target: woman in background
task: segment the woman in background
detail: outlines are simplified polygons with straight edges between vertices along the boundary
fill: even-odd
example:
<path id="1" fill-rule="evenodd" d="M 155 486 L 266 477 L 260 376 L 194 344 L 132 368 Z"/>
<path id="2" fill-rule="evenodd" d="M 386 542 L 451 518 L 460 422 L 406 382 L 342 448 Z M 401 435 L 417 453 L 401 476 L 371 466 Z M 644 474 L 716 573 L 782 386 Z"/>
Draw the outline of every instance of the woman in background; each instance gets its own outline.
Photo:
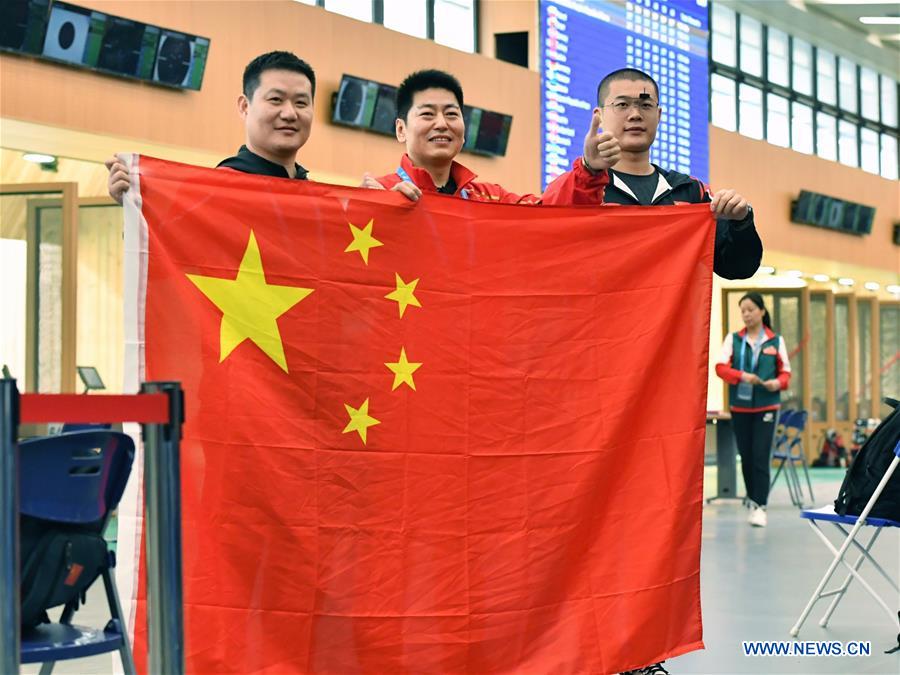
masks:
<path id="1" fill-rule="evenodd" d="M 729 402 L 735 438 L 742 461 L 742 472 L 751 508 L 749 523 L 757 527 L 765 527 L 767 523 L 766 507 L 770 481 L 770 454 L 780 406 L 780 391 L 788 388 L 791 370 L 784 339 L 772 329 L 769 314 L 759 293 L 749 292 L 738 301 L 745 328 L 726 336 L 719 361 L 716 366 L 716 374 L 729 384 Z"/>

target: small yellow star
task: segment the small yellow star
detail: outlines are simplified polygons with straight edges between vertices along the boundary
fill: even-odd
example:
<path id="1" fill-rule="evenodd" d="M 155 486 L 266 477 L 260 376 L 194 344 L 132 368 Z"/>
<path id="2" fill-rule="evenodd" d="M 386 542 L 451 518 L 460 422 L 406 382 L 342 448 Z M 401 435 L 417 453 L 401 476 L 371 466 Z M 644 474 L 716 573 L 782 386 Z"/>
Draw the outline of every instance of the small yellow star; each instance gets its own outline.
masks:
<path id="1" fill-rule="evenodd" d="M 405 348 L 401 347 L 401 353 L 398 362 L 392 363 L 384 363 L 385 366 L 394 373 L 394 379 L 392 387 L 392 391 L 397 389 L 400 385 L 405 383 L 414 390 L 416 389 L 413 377 L 413 373 L 423 364 L 420 362 L 409 362 L 405 353 Z"/>
<path id="2" fill-rule="evenodd" d="M 222 313 L 220 328 L 220 363 L 244 340 L 249 339 L 255 344 L 284 371 L 289 372 L 277 321 L 279 317 L 314 291 L 309 288 L 267 284 L 259 247 L 254 234 L 251 229 L 248 243 L 235 278 L 231 279 L 190 274 L 185 275 Z"/>
<path id="3" fill-rule="evenodd" d="M 370 220 L 366 226 L 361 229 L 348 222 L 353 240 L 344 250 L 344 252 L 350 252 L 355 251 L 359 252 L 365 264 L 368 265 L 368 255 L 371 248 L 383 246 L 383 243 L 379 241 L 372 236 L 373 224 L 374 220 Z"/>
<path id="4" fill-rule="evenodd" d="M 346 434 L 356 430 L 365 445 L 367 441 L 367 431 L 368 427 L 376 425 L 381 422 L 368 414 L 369 399 L 367 398 L 358 409 L 354 408 L 348 404 L 344 404 L 346 410 L 350 417 L 350 421 L 344 429 L 342 433 Z"/>
<path id="5" fill-rule="evenodd" d="M 407 306 L 421 307 L 419 300 L 415 297 L 414 292 L 419 279 L 415 279 L 407 284 L 402 279 L 399 274 L 395 273 L 396 283 L 396 289 L 383 297 L 398 302 L 399 315 L 402 319 Z"/>

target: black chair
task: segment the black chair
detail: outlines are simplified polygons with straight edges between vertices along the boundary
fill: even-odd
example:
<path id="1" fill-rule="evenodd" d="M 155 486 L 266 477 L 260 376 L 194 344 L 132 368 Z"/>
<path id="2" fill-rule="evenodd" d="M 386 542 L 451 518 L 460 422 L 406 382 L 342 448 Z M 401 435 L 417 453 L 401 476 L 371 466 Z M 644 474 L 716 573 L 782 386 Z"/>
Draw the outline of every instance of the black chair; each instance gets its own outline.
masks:
<path id="1" fill-rule="evenodd" d="M 86 430 L 27 440 L 20 443 L 20 515 L 67 525 L 75 524 L 102 535 L 113 511 L 122 497 L 134 460 L 134 444 L 130 437 L 120 432 L 104 430 Z M 115 554 L 110 550 L 101 573 L 111 618 L 103 629 L 73 625 L 72 620 L 78 606 L 77 601 L 64 606 L 59 621 L 23 629 L 20 657 L 21 663 L 42 663 L 41 674 L 50 673 L 56 661 L 81 658 L 114 651 L 119 651 L 125 673 L 135 673 L 135 667 L 114 579 Z"/>

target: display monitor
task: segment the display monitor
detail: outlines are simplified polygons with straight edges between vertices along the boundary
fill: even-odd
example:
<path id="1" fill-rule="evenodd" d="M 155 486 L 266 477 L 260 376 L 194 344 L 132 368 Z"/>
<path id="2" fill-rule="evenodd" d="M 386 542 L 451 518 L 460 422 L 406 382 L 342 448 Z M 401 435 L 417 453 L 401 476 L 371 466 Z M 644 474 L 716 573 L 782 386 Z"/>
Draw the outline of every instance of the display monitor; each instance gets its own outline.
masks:
<path id="1" fill-rule="evenodd" d="M 397 117 L 396 98 L 397 88 L 389 85 L 379 84 L 378 92 L 372 120 L 370 126 L 373 131 L 391 136 L 395 136 L 395 122 Z"/>
<path id="2" fill-rule="evenodd" d="M 100 390 L 105 389 L 105 385 L 95 367 L 87 367 L 80 366 L 76 367 L 78 375 L 85 387 L 85 391 L 94 390 Z"/>
<path id="3" fill-rule="evenodd" d="M 374 114 L 379 92 L 379 84 L 373 81 L 344 74 L 334 104 L 332 115 L 332 122 L 343 125 L 365 128 L 370 128 Z"/>
<path id="4" fill-rule="evenodd" d="M 593 108 L 597 105 L 597 86 L 604 75 L 619 68 L 632 67 L 650 74 L 660 85 L 660 102 L 663 114 L 651 153 L 651 162 L 706 180 L 708 176 L 708 0 L 540 0 L 542 179 L 544 186 L 571 167 L 573 161 L 583 153 L 583 137 L 589 128 Z"/>
<path id="5" fill-rule="evenodd" d="M 160 33 L 160 28 L 116 16 L 108 16 L 97 63 L 97 68 L 110 72 L 148 80 L 152 75 Z"/>
<path id="6" fill-rule="evenodd" d="M 43 44 L 49 13 L 50 0 L 1 0 L 0 5 L 0 50 L 20 52 L 31 54 L 40 54 L 43 48 Z"/>
<path id="7" fill-rule="evenodd" d="M 802 190 L 796 200 L 792 201 L 790 218 L 792 222 L 796 223 L 816 226 L 856 235 L 869 235 L 871 231 L 876 209 L 865 205 L 809 191 Z"/>
<path id="8" fill-rule="evenodd" d="M 62 2 L 54 2 L 51 8 L 41 56 L 54 60 L 96 68 L 108 15 L 90 9 Z"/>
<path id="9" fill-rule="evenodd" d="M 474 151 L 486 154 L 501 156 L 505 155 L 512 120 L 512 116 L 490 111 L 483 111 L 482 114 Z"/>
<path id="10" fill-rule="evenodd" d="M 159 38 L 155 66 L 153 70 L 152 80 L 164 85 L 195 90 L 199 90 L 202 83 L 209 47 L 209 39 L 164 29 L 162 29 Z"/>
<path id="11" fill-rule="evenodd" d="M 466 127 L 466 138 L 463 150 L 477 154 L 500 156 L 505 155 L 512 121 L 512 116 L 466 105 L 463 111 L 463 116 Z"/>

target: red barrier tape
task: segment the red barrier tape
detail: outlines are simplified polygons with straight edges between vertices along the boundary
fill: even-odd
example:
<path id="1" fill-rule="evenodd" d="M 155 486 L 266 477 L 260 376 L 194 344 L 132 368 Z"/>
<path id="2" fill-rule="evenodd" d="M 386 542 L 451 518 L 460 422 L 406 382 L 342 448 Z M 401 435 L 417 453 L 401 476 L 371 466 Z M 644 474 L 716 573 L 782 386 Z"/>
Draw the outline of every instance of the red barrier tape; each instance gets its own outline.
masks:
<path id="1" fill-rule="evenodd" d="M 125 422 L 158 423 L 164 424 L 169 422 L 169 397 L 165 394 L 115 395 L 41 394 L 23 394 L 20 398 L 20 423 L 64 422 L 69 423 L 114 423 Z"/>

